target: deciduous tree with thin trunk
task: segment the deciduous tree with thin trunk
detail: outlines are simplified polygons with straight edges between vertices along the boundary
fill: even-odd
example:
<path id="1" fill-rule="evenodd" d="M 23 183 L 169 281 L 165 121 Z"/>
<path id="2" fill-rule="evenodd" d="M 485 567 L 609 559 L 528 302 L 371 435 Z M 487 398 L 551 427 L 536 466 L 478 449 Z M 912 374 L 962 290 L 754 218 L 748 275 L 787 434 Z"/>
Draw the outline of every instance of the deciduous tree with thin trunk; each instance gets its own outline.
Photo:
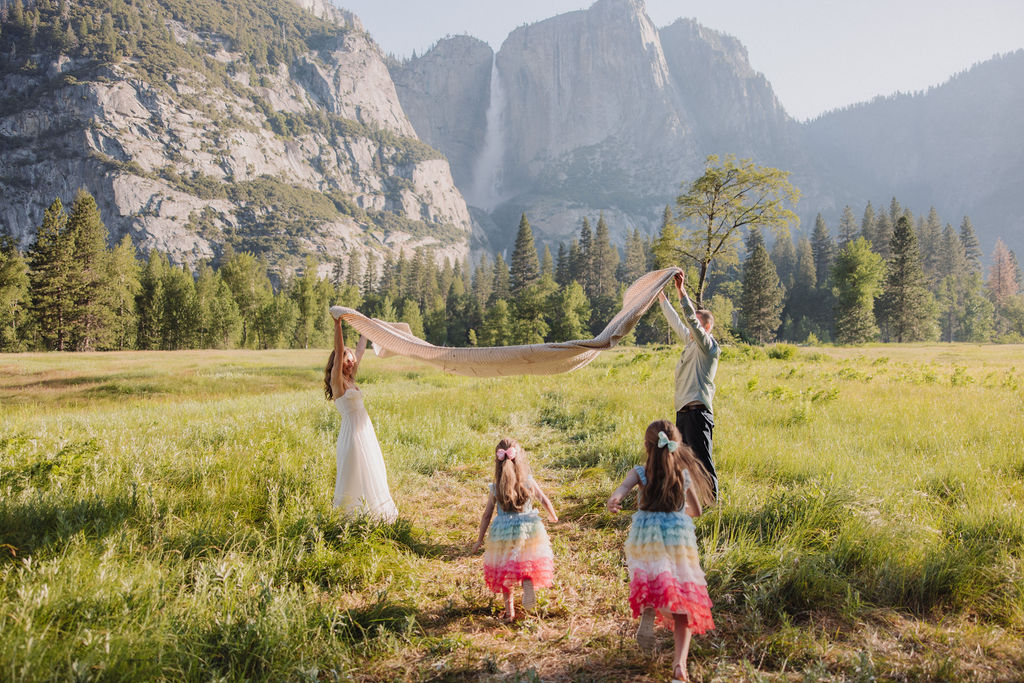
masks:
<path id="1" fill-rule="evenodd" d="M 675 246 L 681 261 L 687 259 L 696 262 L 699 280 L 693 291 L 699 306 L 703 305 L 703 297 L 709 268 L 716 259 L 726 264 L 737 260 L 737 246 L 744 230 L 755 227 L 769 230 L 777 234 L 785 234 L 789 226 L 797 222 L 797 215 L 786 205 L 796 205 L 800 193 L 789 181 L 789 173 L 775 168 L 758 166 L 748 159 L 739 161 L 731 154 L 722 161 L 713 154 L 707 158 L 704 174 L 692 182 L 676 200 L 680 219 L 692 226 Z"/>

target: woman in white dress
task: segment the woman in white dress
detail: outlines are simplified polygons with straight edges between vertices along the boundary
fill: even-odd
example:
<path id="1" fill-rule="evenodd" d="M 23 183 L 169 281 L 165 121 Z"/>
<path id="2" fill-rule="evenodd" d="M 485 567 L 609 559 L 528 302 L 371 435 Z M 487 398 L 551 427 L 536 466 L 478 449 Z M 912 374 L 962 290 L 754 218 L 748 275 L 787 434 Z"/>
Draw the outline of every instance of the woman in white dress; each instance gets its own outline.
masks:
<path id="1" fill-rule="evenodd" d="M 335 316 L 332 308 L 334 320 L 334 348 L 327 362 L 324 380 L 326 398 L 333 401 L 342 418 L 337 444 L 337 472 L 333 503 L 346 514 L 371 516 L 390 522 L 397 518 L 398 512 L 389 490 L 386 471 L 381 449 L 375 431 L 364 406 L 361 392 L 355 383 L 355 376 L 366 345 L 366 338 L 362 336 L 355 352 L 345 347 L 340 318 Z"/>

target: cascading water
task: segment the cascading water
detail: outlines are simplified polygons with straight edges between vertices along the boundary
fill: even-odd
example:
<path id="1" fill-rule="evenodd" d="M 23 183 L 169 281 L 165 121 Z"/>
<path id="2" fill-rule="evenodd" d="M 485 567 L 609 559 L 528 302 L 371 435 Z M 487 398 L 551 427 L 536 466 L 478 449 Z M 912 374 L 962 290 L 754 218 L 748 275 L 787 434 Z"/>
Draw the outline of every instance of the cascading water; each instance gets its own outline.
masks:
<path id="1" fill-rule="evenodd" d="M 501 178 L 504 155 L 504 133 L 503 129 L 504 109 L 504 93 L 502 88 L 495 54 L 492 60 L 490 83 L 489 103 L 486 115 L 486 127 L 483 147 L 474 165 L 474 175 L 469 200 L 469 204 L 488 211 L 492 210 L 501 202 Z"/>

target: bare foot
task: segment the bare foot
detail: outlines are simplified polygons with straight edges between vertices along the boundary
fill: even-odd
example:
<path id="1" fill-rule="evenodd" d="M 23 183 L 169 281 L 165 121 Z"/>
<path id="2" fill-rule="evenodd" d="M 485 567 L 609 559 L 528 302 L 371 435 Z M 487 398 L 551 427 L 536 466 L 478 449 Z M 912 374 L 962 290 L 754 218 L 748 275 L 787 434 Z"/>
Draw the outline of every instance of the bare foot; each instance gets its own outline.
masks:
<path id="1" fill-rule="evenodd" d="M 643 649 L 648 650 L 653 649 L 655 644 L 654 629 L 655 612 L 653 608 L 648 607 L 643 610 L 640 619 L 640 624 L 636 636 L 637 643 Z"/>
<path id="2" fill-rule="evenodd" d="M 689 681 L 688 674 L 685 669 L 681 664 L 676 664 L 673 670 L 673 676 L 672 683 L 688 683 Z"/>
<path id="3" fill-rule="evenodd" d="M 523 595 L 522 604 L 524 608 L 531 609 L 537 606 L 537 601 L 535 589 L 531 579 L 524 579 L 522 583 L 523 591 Z"/>

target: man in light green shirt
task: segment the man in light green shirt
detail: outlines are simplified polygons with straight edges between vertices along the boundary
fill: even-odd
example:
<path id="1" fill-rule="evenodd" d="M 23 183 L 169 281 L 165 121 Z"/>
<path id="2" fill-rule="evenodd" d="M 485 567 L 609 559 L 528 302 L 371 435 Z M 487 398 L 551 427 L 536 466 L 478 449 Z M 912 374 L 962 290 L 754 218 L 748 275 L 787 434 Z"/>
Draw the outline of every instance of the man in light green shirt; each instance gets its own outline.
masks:
<path id="1" fill-rule="evenodd" d="M 712 439 L 714 423 L 712 405 L 715 389 L 714 381 L 720 355 L 720 346 L 711 334 L 715 319 L 709 310 L 695 308 L 684 288 L 684 275 L 680 271 L 675 278 L 675 285 L 682 305 L 683 315 L 682 320 L 663 293 L 659 294 L 659 304 L 669 325 L 685 346 L 675 369 L 675 394 L 676 424 L 685 442 L 694 452 L 706 471 L 716 499 L 718 495 L 718 483 L 712 453 Z"/>

